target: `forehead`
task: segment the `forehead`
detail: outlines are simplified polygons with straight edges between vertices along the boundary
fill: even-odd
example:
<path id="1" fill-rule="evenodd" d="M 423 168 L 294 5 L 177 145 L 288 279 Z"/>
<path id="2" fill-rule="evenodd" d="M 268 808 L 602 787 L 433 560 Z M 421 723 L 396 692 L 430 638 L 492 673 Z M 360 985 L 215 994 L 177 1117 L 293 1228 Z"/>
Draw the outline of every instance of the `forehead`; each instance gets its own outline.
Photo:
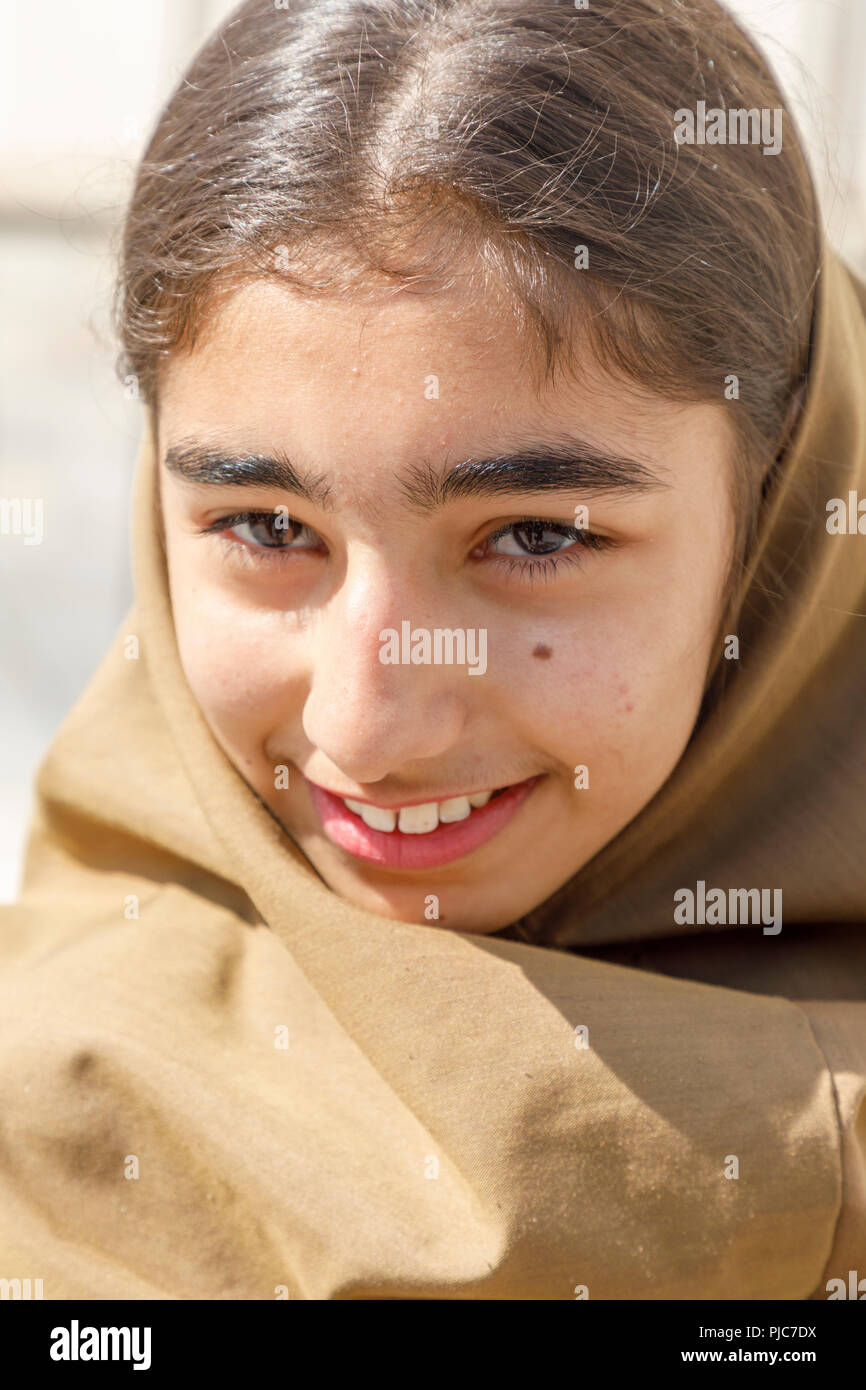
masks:
<path id="1" fill-rule="evenodd" d="M 528 437 L 576 433 L 603 452 L 645 459 L 660 473 L 689 485 L 688 465 L 702 445 L 717 460 L 727 444 L 723 411 L 716 406 L 675 404 L 637 386 L 605 375 L 585 341 L 574 343 L 574 372 L 546 380 L 536 346 L 519 332 L 511 299 L 503 292 L 453 289 L 426 295 L 405 293 L 348 299 L 305 296 L 283 284 L 260 279 L 246 284 L 225 298 L 211 314 L 194 351 L 168 360 L 159 383 L 158 417 L 161 454 L 176 440 L 216 440 L 242 451 L 284 451 L 304 469 L 326 476 L 337 502 L 363 507 L 366 499 L 392 496 L 395 483 L 425 468 L 439 470 L 456 461 L 520 448 Z M 694 483 L 702 467 L 692 463 Z"/>
<path id="2" fill-rule="evenodd" d="M 287 418 L 306 427 L 314 422 L 298 418 L 298 408 L 328 396 L 331 415 L 360 426 L 375 406 L 385 401 L 398 415 L 420 411 L 429 424 L 489 421 L 493 426 L 530 416 L 539 423 L 549 418 L 551 409 L 617 420 L 626 431 L 639 403 L 646 427 L 668 420 L 668 402 L 605 375 L 585 341 L 574 342 L 575 377 L 545 380 L 539 347 L 518 329 L 513 300 L 504 290 L 446 290 L 431 294 L 402 293 L 361 300 L 305 296 L 280 283 L 260 279 L 239 288 L 213 311 L 194 352 L 171 357 L 161 372 L 158 395 L 161 415 L 210 413 L 219 399 L 221 416 L 247 417 L 264 403 L 275 426 Z"/>

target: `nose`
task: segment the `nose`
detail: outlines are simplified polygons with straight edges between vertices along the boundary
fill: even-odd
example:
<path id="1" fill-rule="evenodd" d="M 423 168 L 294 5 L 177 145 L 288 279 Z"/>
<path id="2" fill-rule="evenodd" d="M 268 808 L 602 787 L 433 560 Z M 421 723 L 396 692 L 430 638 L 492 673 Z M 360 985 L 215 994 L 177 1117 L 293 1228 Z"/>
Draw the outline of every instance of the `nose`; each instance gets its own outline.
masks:
<path id="1" fill-rule="evenodd" d="M 394 566 L 385 564 L 382 557 L 371 553 L 353 561 L 340 588 L 315 616 L 311 630 L 311 682 L 301 721 L 308 740 L 328 757 L 344 775 L 358 783 L 375 783 L 418 761 L 442 756 L 455 746 L 465 725 L 468 672 L 465 666 L 425 664 L 385 664 L 381 659 L 387 630 L 401 634 L 401 625 L 408 620 L 412 629 L 456 626 L 440 612 L 437 622 L 429 623 L 432 608 L 437 607 L 429 588 Z"/>

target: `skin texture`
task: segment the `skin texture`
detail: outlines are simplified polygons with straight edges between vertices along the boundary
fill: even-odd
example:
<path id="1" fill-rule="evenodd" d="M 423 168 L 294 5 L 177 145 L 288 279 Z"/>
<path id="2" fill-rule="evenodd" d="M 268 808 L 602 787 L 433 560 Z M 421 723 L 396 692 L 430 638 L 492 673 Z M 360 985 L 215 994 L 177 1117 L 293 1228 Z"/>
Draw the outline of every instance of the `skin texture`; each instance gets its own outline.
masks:
<path id="1" fill-rule="evenodd" d="M 158 385 L 159 454 L 182 441 L 218 441 L 223 451 L 286 453 L 300 469 L 328 477 L 329 511 L 274 489 L 196 486 L 160 467 L 161 502 L 176 631 L 186 677 L 220 746 L 293 836 L 333 892 L 364 908 L 394 919 L 475 933 L 495 932 L 549 897 L 636 816 L 668 778 L 690 738 L 711 661 L 733 535 L 730 470 L 733 442 L 723 404 L 675 404 L 604 375 L 584 348 L 576 377 L 545 386 L 529 376 L 507 303 L 454 290 L 433 296 L 311 301 L 282 285 L 256 280 L 224 300 L 194 351 L 169 359 Z M 327 839 L 302 774 L 340 795 L 391 805 L 505 786 L 542 773 L 536 788 L 506 827 L 474 851 L 438 869 L 396 870 L 362 862 Z M 411 466 L 449 467 L 465 459 L 518 449 L 552 424 L 651 467 L 667 486 L 633 496 L 545 493 L 452 501 L 435 515 L 415 515 L 397 485 Z M 382 665 L 379 633 L 408 619 L 413 626 L 487 629 L 487 670 L 472 678 L 464 665 Z M 572 526 L 577 503 L 589 508 L 589 528 L 616 542 L 607 551 L 585 551 L 557 535 L 552 539 L 580 561 L 551 571 L 514 569 L 535 559 L 513 534 L 484 549 L 494 530 L 528 516 Z M 201 534 L 219 516 L 283 506 L 304 526 L 299 548 L 261 565 L 249 532 Z M 276 790 L 274 768 L 289 766 L 289 788 Z M 438 896 L 439 919 L 426 922 L 425 900 Z M 588 768 L 589 787 L 575 788 L 577 766 Z M 431 373 L 438 375 L 439 399 L 424 391 Z"/>

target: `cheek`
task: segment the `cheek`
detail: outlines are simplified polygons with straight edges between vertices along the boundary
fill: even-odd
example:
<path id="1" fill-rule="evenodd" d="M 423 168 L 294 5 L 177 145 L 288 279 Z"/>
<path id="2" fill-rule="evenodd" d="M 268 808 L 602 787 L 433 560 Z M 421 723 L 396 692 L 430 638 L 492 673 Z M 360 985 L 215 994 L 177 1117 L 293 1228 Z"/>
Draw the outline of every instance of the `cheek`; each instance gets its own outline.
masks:
<path id="1" fill-rule="evenodd" d="M 511 672 L 522 672 L 522 680 L 511 680 L 512 693 L 520 698 L 521 720 L 536 742 L 553 743 L 565 762 L 587 760 L 578 755 L 592 753 L 631 767 L 666 757 L 685 746 L 700 704 L 708 656 L 708 623 L 697 615 L 668 604 L 654 610 L 649 604 L 614 610 L 601 605 L 592 613 L 587 607 L 580 622 L 546 623 L 528 639 L 511 640 L 506 660 Z"/>
<path id="2" fill-rule="evenodd" d="M 302 699 L 299 674 L 292 673 L 293 634 L 286 631 L 283 616 L 231 604 L 219 590 L 196 584 L 185 586 L 177 574 L 172 583 L 172 600 L 179 651 L 186 679 L 199 705 L 212 727 L 219 731 L 225 743 L 236 747 L 264 737 L 275 723 L 285 721 L 287 707 L 291 708 L 294 683 L 298 683 L 298 701 Z"/>

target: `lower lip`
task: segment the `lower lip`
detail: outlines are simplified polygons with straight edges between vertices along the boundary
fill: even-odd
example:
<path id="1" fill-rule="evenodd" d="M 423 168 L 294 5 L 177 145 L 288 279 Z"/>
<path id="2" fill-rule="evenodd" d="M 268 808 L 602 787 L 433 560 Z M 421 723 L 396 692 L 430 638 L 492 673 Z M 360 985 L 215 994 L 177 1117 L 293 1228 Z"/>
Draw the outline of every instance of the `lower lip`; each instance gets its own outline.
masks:
<path id="1" fill-rule="evenodd" d="M 392 833 L 373 830 L 346 807 L 342 799 L 308 781 L 310 792 L 326 834 L 333 843 L 359 859 L 391 868 L 422 869 L 444 865 L 469 853 L 492 838 L 508 824 L 540 780 L 539 775 L 509 788 L 483 807 L 474 809 L 464 821 L 439 825 L 437 829 L 423 834 L 407 834 L 396 828 Z"/>

